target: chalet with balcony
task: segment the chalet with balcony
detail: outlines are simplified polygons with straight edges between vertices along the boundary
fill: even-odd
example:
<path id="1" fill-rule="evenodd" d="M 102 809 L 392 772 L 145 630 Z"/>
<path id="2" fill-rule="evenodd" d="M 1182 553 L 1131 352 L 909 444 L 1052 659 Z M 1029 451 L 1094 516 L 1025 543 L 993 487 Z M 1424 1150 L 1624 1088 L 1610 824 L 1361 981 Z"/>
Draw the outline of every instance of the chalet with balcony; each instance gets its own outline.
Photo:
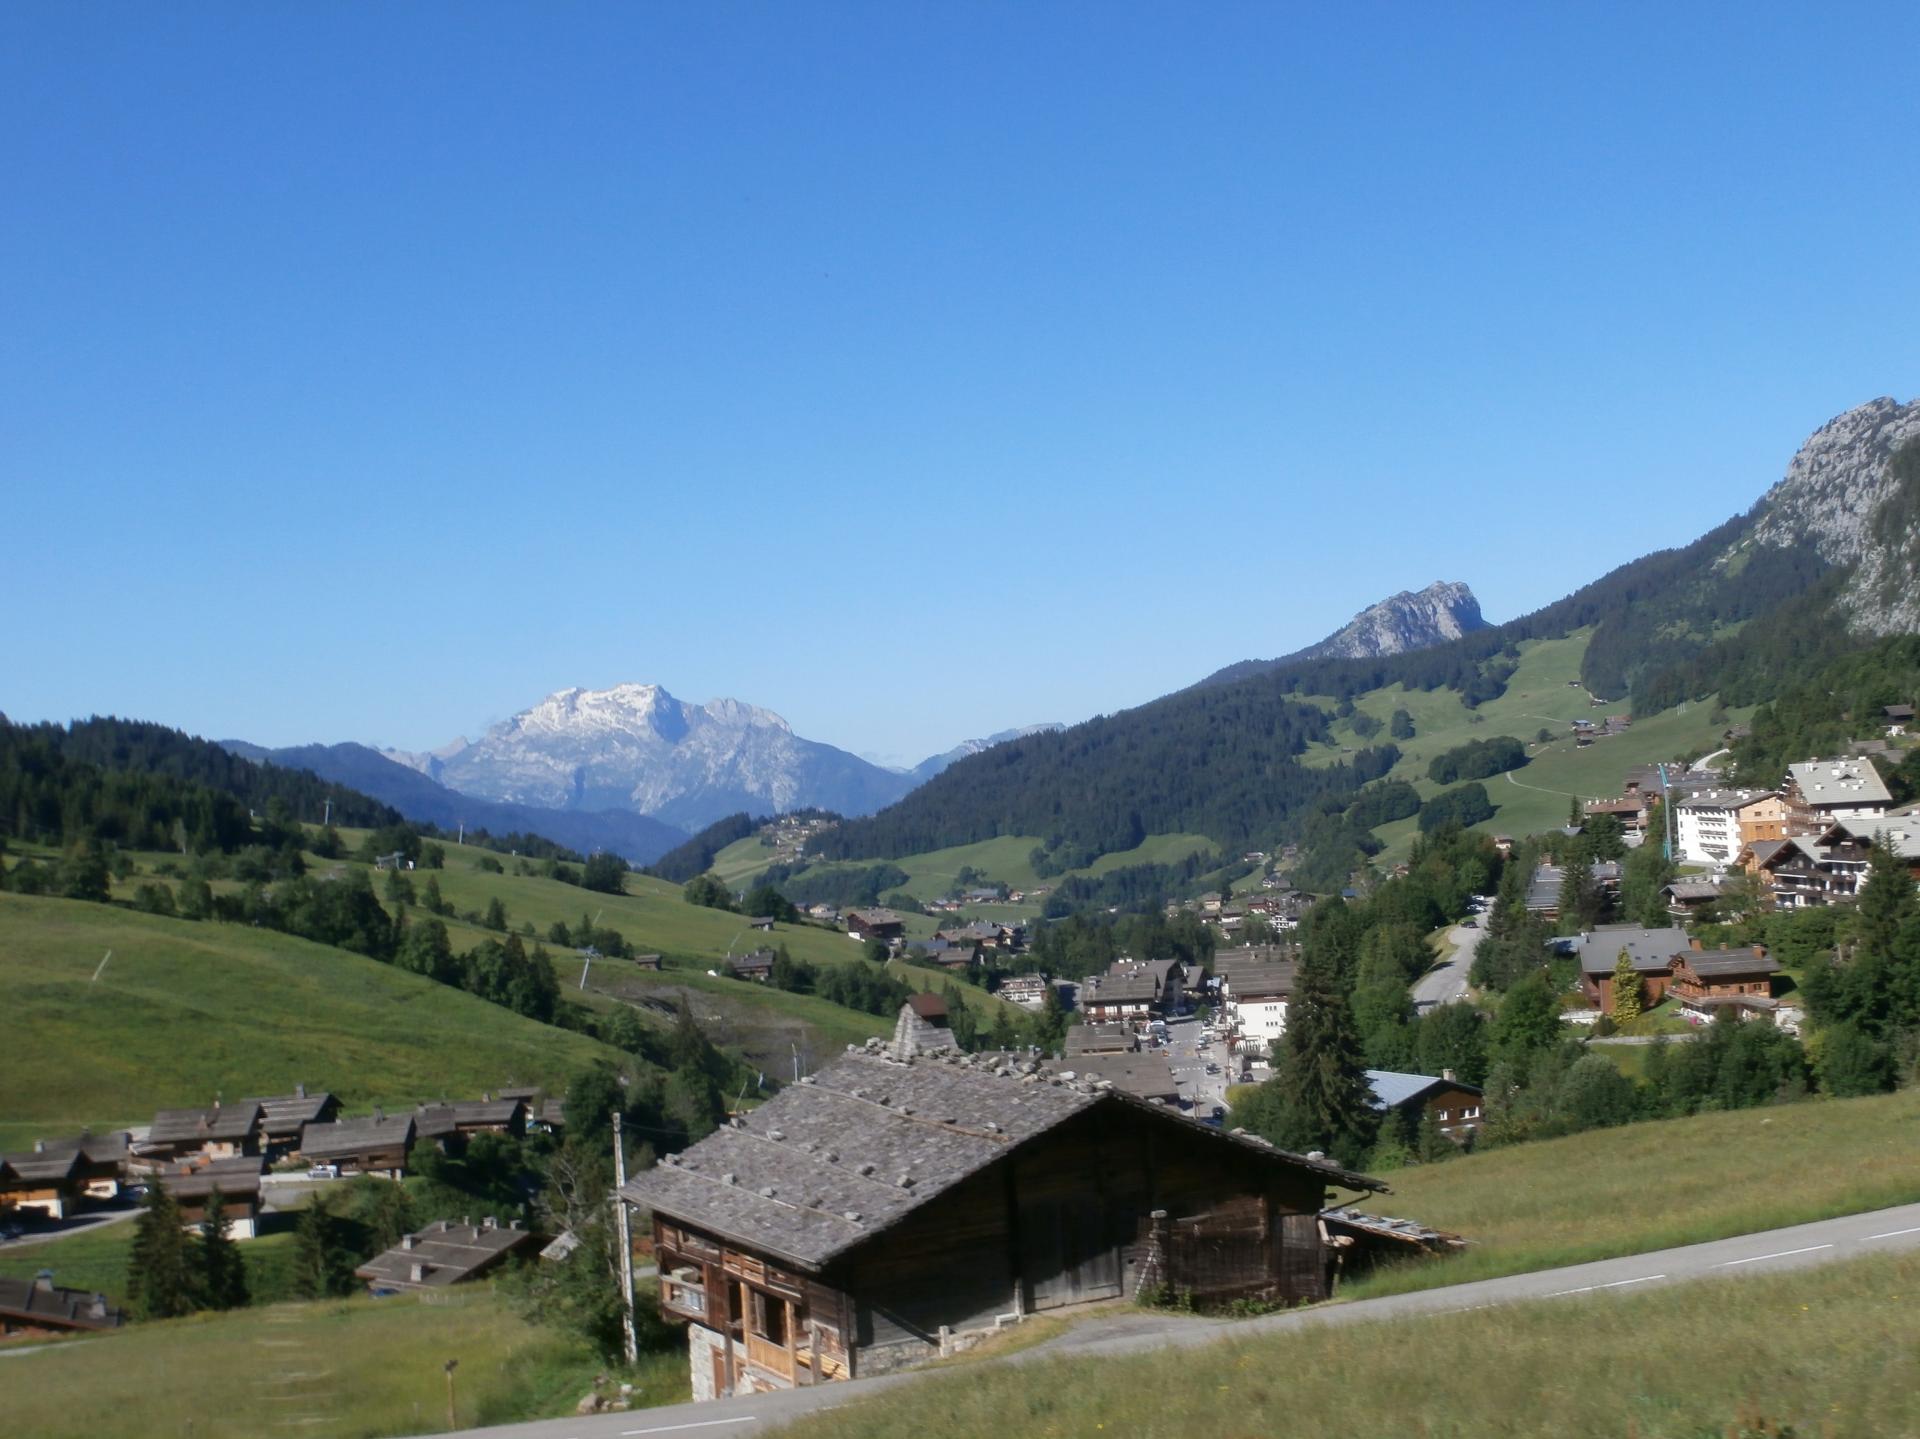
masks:
<path id="1" fill-rule="evenodd" d="M 1573 936 L 1558 937 L 1550 942 L 1558 952 L 1574 957 L 1578 963 L 1581 989 L 1588 1002 L 1604 1014 L 1611 1014 L 1614 1006 L 1612 980 L 1620 954 L 1625 952 L 1642 983 L 1642 1002 L 1649 1007 L 1661 1002 L 1671 981 L 1671 957 L 1688 947 L 1687 936 L 1678 927 L 1650 928 L 1635 925 L 1602 925 Z"/>
<path id="2" fill-rule="evenodd" d="M 1709 1019 L 1726 1009 L 1741 1017 L 1760 1012 L 1770 1017 L 1774 1008 L 1773 977 L 1776 968 L 1765 946 L 1757 945 L 1748 948 L 1707 950 L 1697 944 L 1672 957 L 1670 991 L 1691 1020 Z"/>
<path id="3" fill-rule="evenodd" d="M 763 983 L 769 982 L 773 965 L 777 957 L 777 952 L 771 949 L 760 948 L 743 955 L 730 957 L 725 962 L 728 971 L 733 977 Z"/>
<path id="4" fill-rule="evenodd" d="M 1165 1286 L 1217 1303 L 1243 1296 L 1290 1302 L 1326 1296 L 1330 1261 L 1318 1217 L 1330 1189 L 1381 1190 L 1380 1182 L 1199 1123 L 1108 1086 L 1065 1079 L 1008 1056 L 889 1059 L 876 1043 L 846 1056 L 625 1185 L 622 1197 L 651 1211 L 664 1315 L 687 1323 L 694 1397 L 771 1391 L 886 1372 L 956 1350 L 1026 1315 Z"/>

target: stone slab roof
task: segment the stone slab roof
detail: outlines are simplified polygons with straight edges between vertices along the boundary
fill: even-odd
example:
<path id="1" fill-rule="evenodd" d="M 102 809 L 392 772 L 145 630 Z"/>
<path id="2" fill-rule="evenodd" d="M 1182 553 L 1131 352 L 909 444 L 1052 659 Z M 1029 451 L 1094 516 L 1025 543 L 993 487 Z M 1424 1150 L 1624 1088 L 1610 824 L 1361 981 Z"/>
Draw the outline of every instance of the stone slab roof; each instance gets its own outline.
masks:
<path id="1" fill-rule="evenodd" d="M 490 1221 L 477 1225 L 440 1220 L 371 1259 L 355 1271 L 357 1277 L 380 1289 L 419 1290 L 443 1287 L 469 1279 L 535 1239 L 529 1231 L 515 1227 L 502 1227 Z"/>
<path id="2" fill-rule="evenodd" d="M 1285 1153 L 1249 1136 L 1231 1135 L 1096 1083 L 1070 1082 L 1010 1056 L 945 1056 L 902 1062 L 885 1057 L 877 1042 L 845 1056 L 688 1149 L 629 1181 L 621 1193 L 631 1202 L 670 1215 L 740 1246 L 814 1273 L 1002 1157 L 1097 1104 L 1130 1104 L 1160 1123 L 1184 1124 L 1223 1143 L 1241 1145 L 1274 1162 L 1309 1169 L 1344 1187 L 1381 1188 L 1379 1182 L 1328 1164 Z"/>
<path id="3" fill-rule="evenodd" d="M 29 1279 L 0 1276 L 0 1316 L 12 1321 L 55 1328 L 98 1330 L 116 1328 L 126 1323 L 124 1313 L 108 1305 L 103 1295 L 95 1292 L 62 1287 Z"/>
<path id="4" fill-rule="evenodd" d="M 307 1126 L 302 1139 L 302 1154 L 312 1159 L 362 1154 L 371 1150 L 411 1144 L 417 1132 L 412 1114 L 394 1117 L 368 1117 Z"/>

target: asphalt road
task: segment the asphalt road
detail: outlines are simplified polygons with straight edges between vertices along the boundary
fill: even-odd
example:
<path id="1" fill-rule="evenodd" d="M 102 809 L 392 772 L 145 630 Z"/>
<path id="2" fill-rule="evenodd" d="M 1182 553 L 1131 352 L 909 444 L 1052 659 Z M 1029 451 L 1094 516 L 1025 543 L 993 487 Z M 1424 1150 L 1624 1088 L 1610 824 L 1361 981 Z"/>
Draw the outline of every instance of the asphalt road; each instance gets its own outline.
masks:
<path id="1" fill-rule="evenodd" d="M 1203 1046 L 1200 1039 L 1201 1026 L 1197 1020 L 1186 1019 L 1169 1022 L 1169 1045 L 1161 1052 L 1166 1055 L 1181 1097 L 1192 1104 L 1191 1114 L 1204 1119 L 1214 1106 L 1225 1104 L 1225 1092 L 1228 1081 L 1225 1046 L 1219 1042 Z M 1210 1075 L 1206 1072 L 1209 1063 L 1219 1067 L 1220 1073 Z"/>
<path id="2" fill-rule="evenodd" d="M 1920 1203 L 1673 1249 L 1348 1304 L 1334 1304 L 1241 1322 L 1133 1312 L 1090 1320 L 1052 1342 L 990 1363 L 1018 1364 L 1053 1355 L 1111 1356 L 1324 1326 L 1420 1315 L 1440 1316 L 1535 1299 L 1581 1299 L 1704 1278 L 1778 1272 L 1867 1255 L 1920 1249 Z M 724 1439 L 762 1433 L 807 1412 L 836 1407 L 927 1376 L 925 1371 L 769 1394 L 595 1416 L 538 1421 L 462 1432 L 491 1439 L 643 1439 L 644 1435 Z"/>
<path id="3" fill-rule="evenodd" d="M 1458 947 L 1448 962 L 1435 968 L 1415 982 L 1412 989 L 1416 1010 L 1423 1013 L 1427 1010 L 1466 997 L 1468 977 L 1478 946 L 1485 934 L 1483 917 L 1473 928 L 1458 924 L 1449 932 L 1448 939 Z"/>

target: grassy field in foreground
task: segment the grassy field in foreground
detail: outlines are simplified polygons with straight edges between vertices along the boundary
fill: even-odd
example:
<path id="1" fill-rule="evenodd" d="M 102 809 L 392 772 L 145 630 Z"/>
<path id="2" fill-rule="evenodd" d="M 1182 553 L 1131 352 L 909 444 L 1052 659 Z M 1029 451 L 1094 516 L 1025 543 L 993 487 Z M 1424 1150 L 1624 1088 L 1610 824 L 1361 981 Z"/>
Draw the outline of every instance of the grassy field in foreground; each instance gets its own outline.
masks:
<path id="1" fill-rule="evenodd" d="M 7 1432 L 37 1439 L 86 1439 L 127 1429 L 159 1439 L 251 1439 L 264 1434 L 297 1433 L 340 1439 L 423 1433 L 447 1427 L 447 1386 L 442 1364 L 454 1358 L 457 1413 L 462 1427 L 569 1413 L 602 1367 L 593 1354 L 568 1339 L 521 1322 L 484 1284 L 427 1295 L 293 1304 L 135 1326 L 116 1335 L 5 1360 Z M 687 1399 L 686 1355 L 677 1351 L 646 1357 L 638 1381 L 647 1403 Z"/>
<path id="2" fill-rule="evenodd" d="M 889 1439 L 908 1432 L 926 1439 L 1018 1434 L 1036 1439 L 1181 1439 L 1198 1432 L 1234 1439 L 1293 1434 L 1450 1439 L 1580 1435 L 1633 1439 L 1757 1439 L 1788 1434 L 1831 1439 L 1920 1434 L 1920 1256 L 1907 1254 L 1772 1276 L 1757 1273 L 1627 1294 L 1532 1302 L 1464 1313 L 1261 1336 L 1113 1359 L 1058 1358 L 945 1375 L 781 1429 L 789 1439 Z"/>
<path id="3" fill-rule="evenodd" d="M 1394 1193 L 1367 1201 L 1367 1207 L 1465 1235 L 1473 1247 L 1457 1257 L 1385 1270 L 1342 1292 L 1350 1298 L 1461 1282 L 1697 1242 L 1920 1200 L 1920 1090 L 1862 1099 L 1822 1100 L 1627 1126 L 1506 1148 L 1386 1175 Z"/>
<path id="4" fill-rule="evenodd" d="M 513 1081 L 562 1087 L 573 1073 L 614 1052 L 585 1037 L 528 1020 L 473 996 L 344 951 L 252 927 L 156 918 L 98 904 L 0 894 L 0 989 L 8 1000 L 8 1037 L 0 1046 L 0 1114 L 7 1143 L 93 1126 L 148 1122 L 157 1107 L 206 1104 L 214 1098 L 289 1092 L 297 1081 L 330 1088 L 352 1107 L 471 1092 Z M 93 979 L 106 951 L 113 957 Z"/>

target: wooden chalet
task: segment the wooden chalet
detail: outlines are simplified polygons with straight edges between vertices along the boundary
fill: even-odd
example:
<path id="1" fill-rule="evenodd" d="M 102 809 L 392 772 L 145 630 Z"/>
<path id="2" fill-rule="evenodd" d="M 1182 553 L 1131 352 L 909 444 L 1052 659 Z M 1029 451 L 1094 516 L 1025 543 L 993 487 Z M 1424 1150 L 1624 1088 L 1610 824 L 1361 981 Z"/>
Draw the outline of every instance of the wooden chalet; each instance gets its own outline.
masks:
<path id="1" fill-rule="evenodd" d="M 367 1261 L 355 1271 L 355 1277 L 365 1282 L 374 1296 L 442 1288 L 479 1277 L 502 1265 L 510 1256 L 537 1247 L 535 1237 L 516 1220 L 504 1226 L 488 1216 L 478 1226 L 467 1220 L 457 1223 L 450 1220 L 436 1221 L 417 1232 L 403 1236 L 400 1243 Z"/>
<path id="2" fill-rule="evenodd" d="M 37 1140 L 30 1151 L 0 1155 L 0 1208 L 33 1208 L 47 1213 L 49 1218 L 61 1218 L 75 1205 L 90 1199 L 109 1200 L 117 1196 L 126 1178 L 130 1150 L 127 1132 L 95 1136 L 90 1132 L 55 1140 Z M 57 1173 L 60 1179 L 49 1190 L 44 1181 Z M 73 1164 L 62 1168 L 62 1161 L 72 1158 Z M 49 1203 L 58 1205 L 58 1213 L 48 1208 Z"/>
<path id="3" fill-rule="evenodd" d="M 1318 1216 L 1330 1188 L 1381 1190 L 1380 1182 L 1199 1123 L 1104 1085 L 1065 1080 L 1009 1055 L 890 1059 L 874 1040 L 625 1185 L 622 1197 L 651 1211 L 664 1315 L 687 1322 L 693 1394 L 701 1399 L 875 1375 L 951 1351 L 1027 1314 L 1166 1286 L 1214 1303 L 1242 1296 L 1294 1302 L 1326 1296 L 1329 1267 Z"/>
<path id="4" fill-rule="evenodd" d="M 1681 921 L 1697 917 L 1719 902 L 1724 890 L 1719 882 L 1707 879 L 1674 880 L 1662 889 L 1668 914 Z"/>
<path id="5" fill-rule="evenodd" d="M 1553 943 L 1560 952 L 1572 955 L 1579 963 L 1581 990 L 1591 1005 L 1608 1015 L 1614 1008 L 1612 981 L 1620 953 L 1625 952 L 1642 983 L 1643 1004 L 1650 1007 L 1662 1001 L 1671 979 L 1671 957 L 1688 946 L 1684 931 L 1673 927 L 1652 929 L 1634 925 L 1602 925 L 1580 934 L 1556 939 Z"/>
<path id="6" fill-rule="evenodd" d="M 338 1116 L 340 1105 L 336 1097 L 325 1091 L 309 1094 L 305 1084 L 299 1084 L 292 1095 L 263 1097 L 242 1101 L 260 1106 L 262 1114 L 259 1132 L 261 1150 L 271 1160 L 299 1154 L 303 1130 L 309 1124 L 332 1123 Z"/>
<path id="7" fill-rule="evenodd" d="M 1757 945 L 1747 948 L 1707 950 L 1697 945 L 1673 957 L 1670 991 L 1691 1018 L 1711 1018 L 1724 1009 L 1740 1015 L 1773 1011 L 1773 977 L 1776 968 L 1765 946 Z"/>
<path id="8" fill-rule="evenodd" d="M 497 1098 L 484 1094 L 478 1101 L 458 1101 L 418 1105 L 414 1113 L 415 1140 L 422 1142 L 432 1142 L 444 1152 L 459 1153 L 474 1134 L 494 1133 L 518 1137 L 525 1133 L 529 1105 L 520 1098 L 503 1095 Z"/>
<path id="9" fill-rule="evenodd" d="M 260 1101 L 248 1100 L 230 1106 L 217 1102 L 207 1109 L 158 1110 L 138 1153 L 142 1157 L 164 1162 L 194 1158 L 223 1159 L 259 1153 L 263 1113 Z"/>
<path id="10" fill-rule="evenodd" d="M 888 942 L 904 937 L 905 923 L 896 912 L 881 907 L 863 910 L 848 910 L 845 916 L 845 925 L 849 937 L 858 940 L 878 939 Z"/>
<path id="11" fill-rule="evenodd" d="M 231 1224 L 231 1238 L 248 1240 L 257 1234 L 265 1160 L 256 1155 L 205 1161 L 190 1167 L 162 1170 L 155 1179 L 176 1202 L 184 1228 L 197 1228 L 211 1217 L 214 1195 L 219 1195 L 220 1211 Z"/>
<path id="12" fill-rule="evenodd" d="M 1043 974 L 1011 975 L 1003 979 L 995 991 L 998 997 L 1032 1011 L 1042 1010 L 1045 1006 L 1047 994 L 1052 987 L 1050 978 Z"/>
<path id="13" fill-rule="evenodd" d="M 55 1286 L 52 1271 L 43 1270 L 34 1279 L 0 1276 L 0 1340 L 57 1337 L 70 1334 L 103 1332 L 120 1327 L 126 1322 L 123 1312 L 109 1305 L 102 1293 Z"/>
<path id="14" fill-rule="evenodd" d="M 51 1220 L 63 1220 L 78 1203 L 82 1193 L 79 1156 L 74 1152 L 43 1154 L 30 1151 L 0 1156 L 0 1214 L 34 1213 Z"/>
<path id="15" fill-rule="evenodd" d="M 726 960 L 727 970 L 733 977 L 763 983 L 768 982 L 777 953 L 770 949 L 757 949 L 744 955 L 731 957 Z"/>
<path id="16" fill-rule="evenodd" d="M 658 953 L 635 954 L 632 959 L 633 965 L 640 970 L 657 972 L 663 969 L 663 956 Z"/>
<path id="17" fill-rule="evenodd" d="M 1483 1089 L 1458 1080 L 1453 1070 L 1444 1070 L 1440 1076 L 1433 1076 L 1374 1070 L 1365 1072 L 1373 1096 L 1372 1105 L 1377 1112 L 1403 1115 L 1411 1127 L 1419 1124 L 1424 1116 L 1431 1115 L 1439 1130 L 1453 1141 L 1464 1141 L 1482 1127 Z"/>
<path id="18" fill-rule="evenodd" d="M 308 1126 L 303 1140 L 303 1153 L 311 1163 L 336 1165 L 345 1173 L 382 1174 L 395 1179 L 403 1177 L 417 1133 L 413 1115 L 387 1117 L 378 1109 L 371 1117 Z"/>

